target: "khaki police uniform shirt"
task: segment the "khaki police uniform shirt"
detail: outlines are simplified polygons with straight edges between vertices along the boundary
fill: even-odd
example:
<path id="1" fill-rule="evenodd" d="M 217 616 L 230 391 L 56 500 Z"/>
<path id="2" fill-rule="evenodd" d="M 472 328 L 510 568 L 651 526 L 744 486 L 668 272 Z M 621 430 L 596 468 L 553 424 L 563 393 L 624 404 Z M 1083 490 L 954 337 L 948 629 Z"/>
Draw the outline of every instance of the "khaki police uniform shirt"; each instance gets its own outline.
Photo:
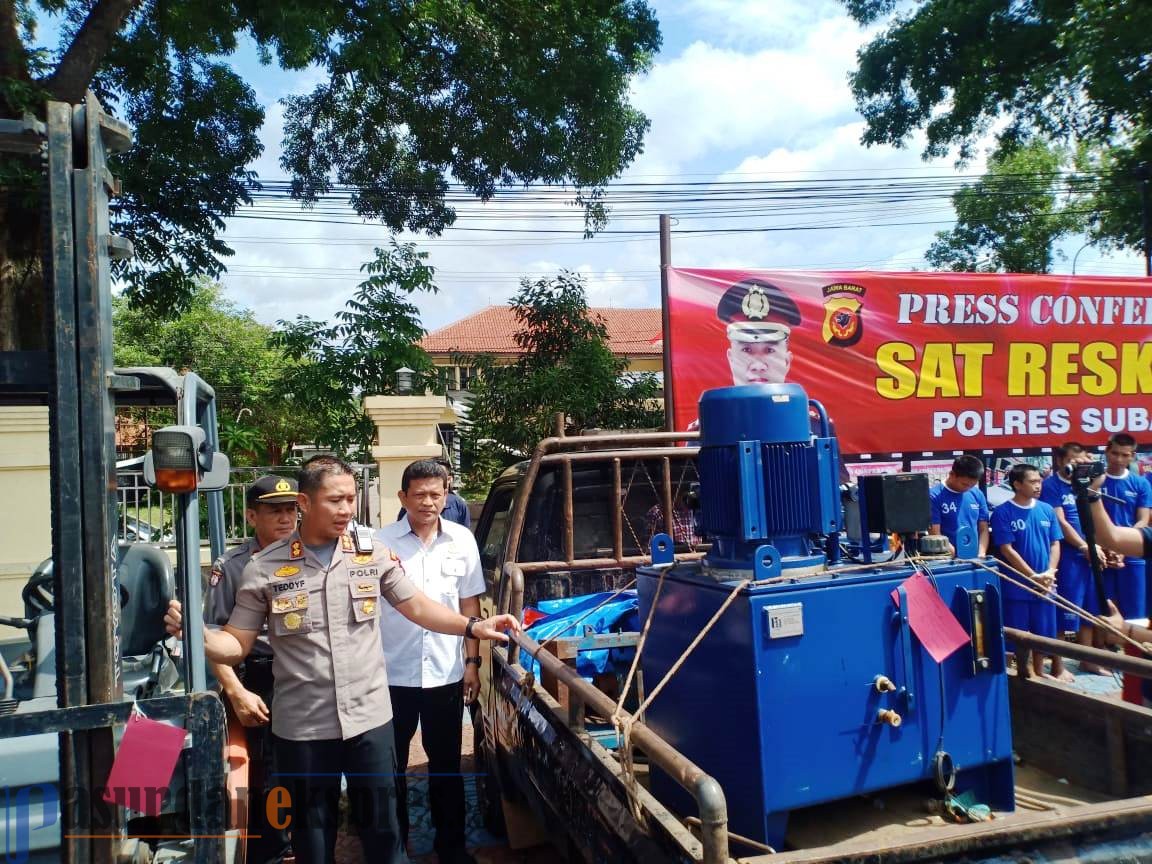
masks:
<path id="1" fill-rule="evenodd" d="M 255 538 L 251 538 L 238 546 L 226 552 L 215 561 L 210 572 L 209 589 L 205 605 L 205 620 L 210 626 L 219 627 L 228 623 L 236 602 L 236 594 L 244 570 L 250 559 L 259 549 Z M 272 658 L 266 625 L 261 631 L 249 655 L 250 658 Z"/>
<path id="2" fill-rule="evenodd" d="M 413 597 L 416 592 L 395 555 L 384 544 L 374 541 L 372 553 L 357 553 L 349 534 L 338 541 L 330 566 L 326 568 L 296 533 L 255 553 L 245 569 L 229 624 L 239 629 L 258 630 L 267 619 L 270 642 L 273 650 L 274 700 L 271 713 L 273 734 L 289 740 L 347 739 L 387 723 L 392 715 L 379 631 L 380 597 L 395 605 Z"/>

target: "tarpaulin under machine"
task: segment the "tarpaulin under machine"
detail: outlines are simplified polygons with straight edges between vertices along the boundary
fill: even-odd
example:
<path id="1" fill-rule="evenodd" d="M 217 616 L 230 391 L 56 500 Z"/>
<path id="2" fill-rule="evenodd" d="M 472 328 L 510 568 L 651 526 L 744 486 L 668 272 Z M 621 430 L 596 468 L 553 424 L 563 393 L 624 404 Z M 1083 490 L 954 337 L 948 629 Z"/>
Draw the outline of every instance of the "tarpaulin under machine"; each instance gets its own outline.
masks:
<path id="1" fill-rule="evenodd" d="M 921 784 L 936 798 L 969 792 L 996 811 L 1014 808 L 1012 749 L 998 576 L 974 563 L 936 557 L 920 567 L 970 639 L 940 664 L 933 659 L 911 628 L 905 583 L 918 569 L 912 562 L 836 566 L 841 517 L 838 448 L 825 411 L 795 384 L 741 386 L 707 391 L 700 399 L 699 526 L 713 545 L 703 561 L 671 564 L 659 550 L 672 548 L 666 537 L 654 540 L 654 565 L 637 571 L 642 621 L 657 604 L 641 659 L 649 687 L 661 680 L 742 580 L 750 580 L 646 712 L 647 724 L 722 784 L 728 801 L 730 830 L 779 849 L 784 842 L 789 814 L 797 809 L 909 784 Z M 677 783 L 653 768 L 652 791 L 665 801 L 689 803 Z"/>

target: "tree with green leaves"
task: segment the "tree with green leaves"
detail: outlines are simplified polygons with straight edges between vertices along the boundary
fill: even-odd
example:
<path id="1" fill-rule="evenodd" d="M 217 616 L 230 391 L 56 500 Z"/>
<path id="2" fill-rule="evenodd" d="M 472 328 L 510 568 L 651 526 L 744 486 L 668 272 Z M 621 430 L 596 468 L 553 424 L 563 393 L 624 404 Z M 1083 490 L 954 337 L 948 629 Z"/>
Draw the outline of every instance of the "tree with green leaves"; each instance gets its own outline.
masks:
<path id="1" fill-rule="evenodd" d="M 469 489 L 485 491 L 493 473 L 529 455 L 539 440 L 553 433 L 556 414 L 563 415 L 566 434 L 578 434 L 587 429 L 652 429 L 663 425 L 663 409 L 657 400 L 660 385 L 652 373 L 627 373 L 627 360 L 611 353 L 604 320 L 590 312 L 581 276 L 564 271 L 555 277 L 521 281 L 520 290 L 511 302 L 519 328 L 513 337 L 521 353 L 514 363 L 498 366 L 490 356 L 460 358 L 478 370 L 462 438 L 471 467 L 466 481 Z"/>
<path id="2" fill-rule="evenodd" d="M 1152 68 L 1148 61 L 1147 35 L 1152 29 L 1152 5 L 1144 0 L 964 0 L 909 0 L 842 0 L 852 16 L 864 26 L 887 25 L 858 53 L 858 66 L 851 79 L 854 96 L 867 125 L 864 143 L 902 145 L 919 129 L 926 135 L 925 157 L 939 157 L 954 150 L 962 162 L 971 158 L 985 136 L 994 136 L 1001 157 L 1036 139 L 1073 149 L 1085 147 L 1093 152 L 1099 179 L 1089 201 L 1091 236 L 1107 245 L 1143 249 L 1141 195 L 1152 159 Z"/>
<path id="3" fill-rule="evenodd" d="M 985 176 L 975 183 L 966 185 L 952 198 L 957 217 L 955 228 L 938 233 L 925 256 L 930 265 L 939 270 L 988 272 L 1048 273 L 1060 254 L 1056 247 L 1059 241 L 1083 230 L 1087 222 L 1081 202 L 1061 172 L 1066 161 L 1064 151 L 1037 141 L 1010 152 L 996 155 L 991 159 Z"/>
<path id="4" fill-rule="evenodd" d="M 135 130 L 136 146 L 112 165 L 124 188 L 113 213 L 113 229 L 133 241 L 138 256 L 117 271 L 129 299 L 166 315 L 188 304 L 196 276 L 218 277 L 231 250 L 219 235 L 226 219 L 260 187 L 249 166 L 260 153 L 264 108 L 228 59 L 253 44 L 261 62 L 288 70 L 319 70 L 322 78 L 310 91 L 289 97 L 281 163 L 291 180 L 291 194 L 308 206 L 337 185 L 351 187 L 351 204 L 362 217 L 381 220 L 389 229 L 438 233 L 454 221 L 449 180 L 485 201 L 503 186 L 542 182 L 568 184 L 596 228 L 604 218 L 600 192 L 638 155 L 648 120 L 629 103 L 631 78 L 647 68 L 660 42 L 658 24 L 645 0 L 552 0 L 279 0 L 273 3 L 207 3 L 188 0 L 0 0 L 0 119 L 43 114 L 45 99 L 79 102 L 88 88 Z M 38 159 L 7 156 L 0 165 L 0 350 L 42 348 L 47 341 L 42 282 Z M 59 34 L 52 45 L 40 39 L 41 32 Z"/>
<path id="5" fill-rule="evenodd" d="M 219 285 L 202 279 L 196 286 L 185 309 L 174 317 L 165 319 L 130 305 L 123 296 L 113 300 L 114 360 L 117 366 L 167 366 L 179 371 L 192 370 L 213 387 L 217 395 L 218 415 L 222 446 L 236 464 L 282 465 L 296 443 L 310 441 L 315 432 L 313 421 L 277 398 L 282 379 L 295 365 L 281 350 L 271 345 L 274 329 L 255 320 L 251 312 L 238 307 L 225 297 Z"/>
<path id="6" fill-rule="evenodd" d="M 388 249 L 375 249 L 375 259 L 361 267 L 369 275 L 331 324 L 300 316 L 293 321 L 281 321 L 273 342 L 295 363 L 278 383 L 277 397 L 315 425 L 312 443 L 356 459 L 366 459 L 376 428 L 362 411 L 363 396 L 396 393 L 396 371 L 403 366 L 415 371 L 414 385 L 418 391 L 436 383 L 431 361 L 417 343 L 426 334 L 419 322 L 419 311 L 409 298 L 417 292 L 436 293 L 433 268 L 426 264 L 427 253 L 417 251 L 415 245 L 393 243 Z"/>

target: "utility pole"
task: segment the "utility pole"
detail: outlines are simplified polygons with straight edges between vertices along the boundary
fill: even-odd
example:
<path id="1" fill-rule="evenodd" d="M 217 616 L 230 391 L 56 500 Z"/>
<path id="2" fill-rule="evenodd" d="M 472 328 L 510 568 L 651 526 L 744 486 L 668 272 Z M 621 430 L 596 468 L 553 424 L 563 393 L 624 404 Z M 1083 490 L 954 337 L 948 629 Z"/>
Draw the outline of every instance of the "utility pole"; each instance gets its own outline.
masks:
<path id="1" fill-rule="evenodd" d="M 663 387 L 665 414 L 665 431 L 674 431 L 674 407 L 672 385 L 671 343 L 669 292 L 669 270 L 671 263 L 670 215 L 659 215 L 661 307 L 663 370 Z"/>
<path id="2" fill-rule="evenodd" d="M 1152 177 L 1152 172 L 1148 163 L 1141 163 L 1138 167 L 1136 173 L 1141 185 L 1142 240 L 1146 266 L 1146 276 L 1152 277 L 1152 225 L 1150 225 L 1150 211 L 1152 211 L 1152 201 L 1150 201 L 1150 191 L 1149 184 Z"/>

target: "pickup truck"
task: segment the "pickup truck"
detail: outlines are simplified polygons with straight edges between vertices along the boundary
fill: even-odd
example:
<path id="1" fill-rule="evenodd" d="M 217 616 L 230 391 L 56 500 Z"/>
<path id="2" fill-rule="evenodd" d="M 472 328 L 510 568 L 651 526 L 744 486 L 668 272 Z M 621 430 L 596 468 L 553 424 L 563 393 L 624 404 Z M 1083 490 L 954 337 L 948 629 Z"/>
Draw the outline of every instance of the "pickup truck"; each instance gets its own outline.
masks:
<path id="1" fill-rule="evenodd" d="M 617 705 L 612 681 L 591 683 L 575 672 L 576 655 L 586 650 L 635 648 L 638 632 L 585 633 L 539 644 L 526 633 L 492 649 L 483 666 L 484 685 L 475 724 L 481 802 L 489 829 L 505 828 L 513 848 L 548 839 L 571 859 L 595 862 L 721 862 L 1072 861 L 1152 861 L 1152 778 L 1152 711 L 1103 693 L 1084 692 L 1050 681 L 1009 677 L 1017 808 L 1012 812 L 996 812 L 990 821 L 956 825 L 945 812 L 929 812 L 920 789 L 904 788 L 794 811 L 785 848 L 777 850 L 729 832 L 725 791 L 701 766 L 694 764 L 639 720 L 631 729 L 629 750 L 608 720 Z M 518 616 L 540 601 L 620 589 L 631 584 L 635 567 L 648 564 L 652 514 L 669 514 L 677 495 L 696 480 L 694 432 L 546 438 L 530 458 L 497 478 L 475 528 L 489 591 L 481 603 L 485 613 L 508 612 Z M 656 767 L 686 790 L 690 808 L 657 799 L 647 788 L 648 767 Z M 1101 659 L 1090 649 L 1054 642 L 1034 646 L 1081 659 Z M 1152 662 L 1112 655 L 1113 666 L 1148 677 Z M 676 560 L 698 559 L 709 547 L 675 544 Z M 723 735 L 724 717 L 700 716 L 699 723 Z M 645 681 L 637 679 L 624 707 L 639 705 Z M 674 536 L 670 519 L 665 516 L 664 541 Z"/>

